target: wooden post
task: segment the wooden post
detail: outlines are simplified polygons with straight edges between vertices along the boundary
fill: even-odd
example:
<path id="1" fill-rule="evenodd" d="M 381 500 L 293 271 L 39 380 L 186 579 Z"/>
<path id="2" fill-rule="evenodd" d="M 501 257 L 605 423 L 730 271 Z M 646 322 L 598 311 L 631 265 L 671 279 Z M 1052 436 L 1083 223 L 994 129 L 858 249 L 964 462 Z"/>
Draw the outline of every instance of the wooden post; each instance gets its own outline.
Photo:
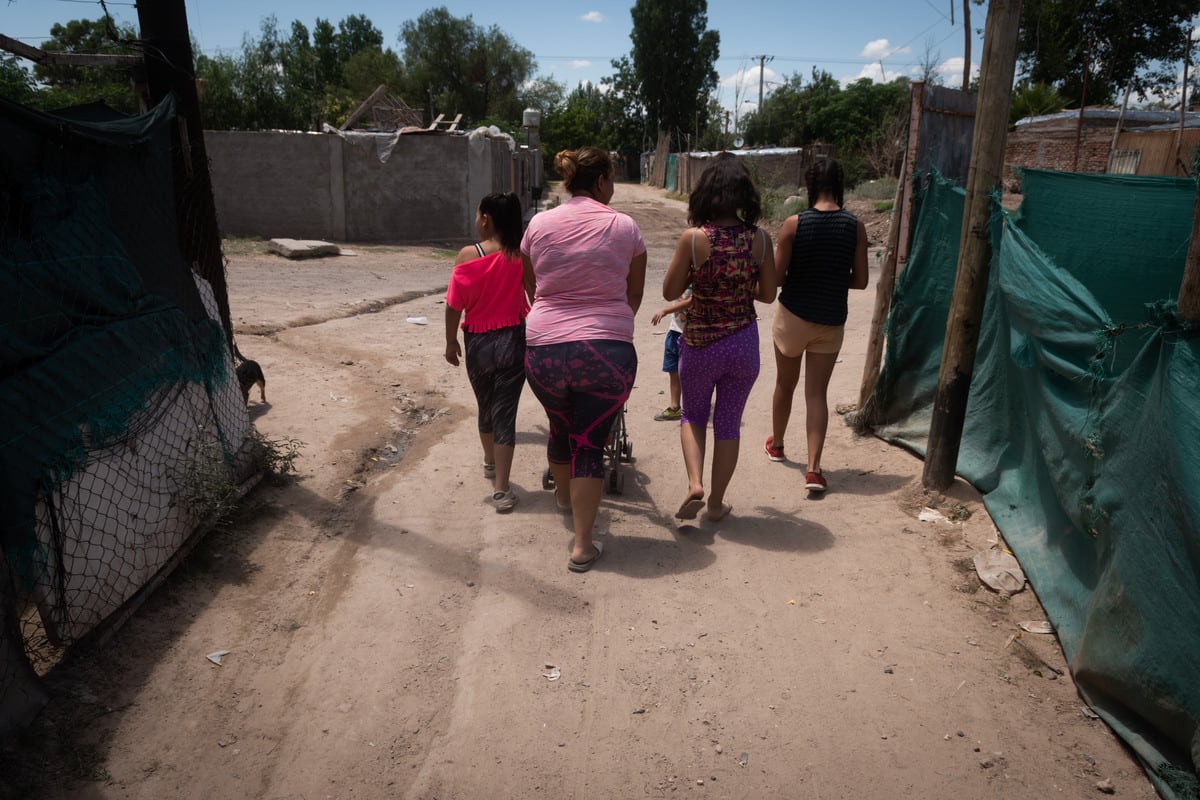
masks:
<path id="1" fill-rule="evenodd" d="M 1191 237 L 1186 258 L 1184 275 L 1180 286 L 1177 309 L 1180 316 L 1192 322 L 1200 323 L 1200 178 L 1198 178 L 1196 198 L 1194 204 Z"/>
<path id="2" fill-rule="evenodd" d="M 339 130 L 345 131 L 350 129 L 362 116 L 370 110 L 373 105 L 386 95 L 388 88 L 387 84 L 380 84 L 351 114 L 343 125 L 339 126 Z"/>
<path id="3" fill-rule="evenodd" d="M 231 354 L 237 354 L 233 341 L 224 264 L 200 116 L 192 53 L 184 0 L 138 0 L 137 9 L 142 38 L 149 46 L 145 48 L 147 80 L 152 101 L 156 104 L 173 92 L 175 96 L 178 124 L 174 132 L 176 213 L 181 251 L 195 270 L 212 285 Z"/>
<path id="4" fill-rule="evenodd" d="M 870 400 L 880 373 L 884 344 L 884 330 L 899 269 L 906 261 L 912 223 L 913 201 L 912 180 L 920 150 L 920 131 L 924 105 L 924 81 L 914 81 L 910 87 L 910 116 L 907 143 L 894 203 L 885 255 L 876 284 L 876 295 L 855 424 L 860 429 L 874 425 Z"/>
<path id="5" fill-rule="evenodd" d="M 979 93 L 967 185 L 956 280 L 951 302 L 923 475 L 924 488 L 942 492 L 953 482 L 965 416 L 987 286 L 991 249 L 989 221 L 992 215 L 991 192 L 1000 184 L 1015 67 L 1021 0 L 991 0 L 988 8 Z"/>
<path id="6" fill-rule="evenodd" d="M 1182 145 L 1186 119 L 1188 78 L 1190 62 L 1191 38 L 1191 30 L 1189 30 L 1185 53 L 1183 72 L 1181 86 L 1180 110 L 1179 127 L 1175 150 L 1175 160 L 1177 166 L 1184 165 L 1183 173 L 1185 176 L 1191 174 L 1190 164 L 1185 164 L 1182 159 Z"/>

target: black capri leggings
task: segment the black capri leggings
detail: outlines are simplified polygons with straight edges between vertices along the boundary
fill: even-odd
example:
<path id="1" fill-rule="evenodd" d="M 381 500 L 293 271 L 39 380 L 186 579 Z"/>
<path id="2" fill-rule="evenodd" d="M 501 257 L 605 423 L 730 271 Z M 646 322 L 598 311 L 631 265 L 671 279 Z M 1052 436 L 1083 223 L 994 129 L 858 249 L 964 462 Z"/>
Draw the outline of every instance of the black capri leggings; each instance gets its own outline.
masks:
<path id="1" fill-rule="evenodd" d="M 464 332 L 466 372 L 478 403 L 478 429 L 480 433 L 492 433 L 495 445 L 515 446 L 515 431 L 518 406 L 525 379 L 525 325 L 519 325 L 478 333 Z"/>

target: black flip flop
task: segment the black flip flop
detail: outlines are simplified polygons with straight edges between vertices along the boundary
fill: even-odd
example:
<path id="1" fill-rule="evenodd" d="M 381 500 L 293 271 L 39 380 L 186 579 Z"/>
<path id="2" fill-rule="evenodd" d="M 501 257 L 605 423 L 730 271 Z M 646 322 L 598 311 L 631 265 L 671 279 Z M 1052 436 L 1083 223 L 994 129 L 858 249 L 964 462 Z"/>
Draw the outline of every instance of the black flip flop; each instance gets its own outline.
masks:
<path id="1" fill-rule="evenodd" d="M 590 559 L 583 562 L 579 562 L 569 558 L 568 564 L 568 568 L 571 572 L 582 573 L 589 571 L 601 557 L 604 548 L 602 542 L 593 542 L 593 548 L 596 554 Z"/>

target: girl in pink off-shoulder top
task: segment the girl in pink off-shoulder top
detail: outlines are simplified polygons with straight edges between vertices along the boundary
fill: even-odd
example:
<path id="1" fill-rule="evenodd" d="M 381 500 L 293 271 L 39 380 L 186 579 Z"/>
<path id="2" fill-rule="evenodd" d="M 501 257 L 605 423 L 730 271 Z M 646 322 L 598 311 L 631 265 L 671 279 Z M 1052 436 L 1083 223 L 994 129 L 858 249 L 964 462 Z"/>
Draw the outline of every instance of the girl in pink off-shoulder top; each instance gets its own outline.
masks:
<path id="1" fill-rule="evenodd" d="M 461 249 L 446 293 L 446 360 L 457 367 L 462 353 L 458 340 L 460 320 L 466 347 L 466 372 L 478 403 L 478 428 L 484 455 L 484 475 L 493 479 L 492 503 L 498 513 L 511 511 L 518 501 L 509 484 L 515 445 L 515 426 L 519 399 L 524 385 L 525 328 L 524 321 L 530 308 L 523 288 L 523 266 L 518 252 L 522 229 L 522 209 L 516 194 L 491 194 L 483 198 L 476 213 L 476 226 L 481 242 Z"/>

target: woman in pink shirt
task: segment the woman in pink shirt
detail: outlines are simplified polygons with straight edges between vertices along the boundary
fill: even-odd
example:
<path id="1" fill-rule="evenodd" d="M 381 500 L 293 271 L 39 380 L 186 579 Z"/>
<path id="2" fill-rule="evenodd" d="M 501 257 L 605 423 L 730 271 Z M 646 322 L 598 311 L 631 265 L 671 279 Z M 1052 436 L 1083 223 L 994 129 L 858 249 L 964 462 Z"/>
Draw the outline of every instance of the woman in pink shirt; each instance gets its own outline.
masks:
<path id="1" fill-rule="evenodd" d="M 566 203 L 532 217 L 521 243 L 527 293 L 535 299 L 526 323 L 526 373 L 530 386 L 547 411 L 550 431 L 547 454 L 559 509 L 572 511 L 575 539 L 568 566 L 573 573 L 588 571 L 602 554 L 602 543 L 593 541 L 593 529 L 603 489 L 603 450 L 613 422 L 629 396 L 636 375 L 637 357 L 633 342 L 634 315 L 642 299 L 647 258 L 645 242 L 633 219 L 608 207 L 614 192 L 612 161 L 608 153 L 590 146 L 576 151 L 558 152 L 554 165 L 572 196 Z"/>
<path id="2" fill-rule="evenodd" d="M 457 336 L 460 320 L 466 346 L 466 372 L 479 406 L 478 429 L 484 453 L 484 475 L 493 478 L 492 503 L 499 513 L 511 511 L 518 501 L 509 484 L 515 445 L 515 424 L 519 399 L 524 385 L 525 327 L 523 322 L 530 308 L 523 288 L 523 266 L 519 254 L 522 226 L 522 211 L 519 198 L 514 194 L 491 193 L 481 200 L 474 222 L 481 241 L 460 250 L 446 295 L 446 360 L 456 367 L 462 354 Z"/>

